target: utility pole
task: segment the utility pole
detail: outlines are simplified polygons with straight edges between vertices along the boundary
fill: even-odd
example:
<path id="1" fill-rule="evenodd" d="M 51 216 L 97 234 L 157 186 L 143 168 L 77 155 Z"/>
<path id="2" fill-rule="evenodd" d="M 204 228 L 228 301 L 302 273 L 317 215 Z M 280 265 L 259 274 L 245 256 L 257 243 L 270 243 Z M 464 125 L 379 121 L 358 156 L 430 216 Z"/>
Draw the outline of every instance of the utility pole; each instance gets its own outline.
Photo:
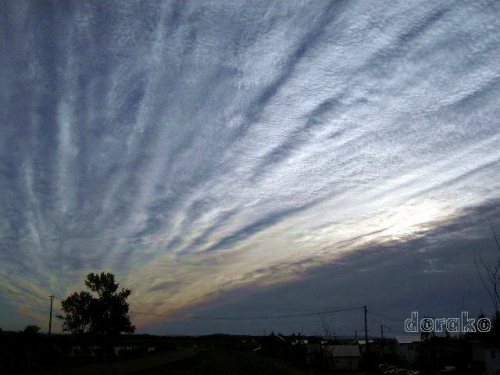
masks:
<path id="1" fill-rule="evenodd" d="M 381 325 L 380 328 L 381 326 L 381 335 L 382 343 L 383 345 L 384 337 L 384 328 L 388 328 L 386 329 L 390 330 L 390 327 L 385 325 Z"/>
<path id="2" fill-rule="evenodd" d="M 370 352 L 370 345 L 368 342 L 368 317 L 367 319 L 368 312 L 365 304 L 363 307 L 365 311 L 365 340 L 366 344 L 365 351 L 365 359 L 364 357 L 365 365 L 366 369 L 370 370 L 371 369 Z"/>
<path id="3" fill-rule="evenodd" d="M 49 296 L 50 300 L 50 310 L 49 325 L 49 329 L 48 334 L 50 337 L 51 333 L 52 316 L 53 301 L 54 297 L 53 295 L 52 295 Z"/>
<path id="4" fill-rule="evenodd" d="M 367 317 L 367 308 L 365 304 L 364 306 L 364 328 L 365 334 L 366 348 L 367 353 L 368 351 L 368 334 Z"/>
<path id="5" fill-rule="evenodd" d="M 390 327 L 383 325 L 380 326 L 381 330 L 381 344 L 382 352 L 382 356 L 384 356 L 384 327 L 389 329 L 390 331 Z"/>

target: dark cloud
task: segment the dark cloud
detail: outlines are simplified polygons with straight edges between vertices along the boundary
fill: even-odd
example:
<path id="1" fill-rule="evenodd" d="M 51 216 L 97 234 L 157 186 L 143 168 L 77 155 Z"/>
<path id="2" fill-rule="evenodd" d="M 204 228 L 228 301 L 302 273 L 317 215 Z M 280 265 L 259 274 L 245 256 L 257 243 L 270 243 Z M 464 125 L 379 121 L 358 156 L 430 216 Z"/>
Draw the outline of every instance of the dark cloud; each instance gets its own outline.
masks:
<path id="1" fill-rule="evenodd" d="M 475 256 L 481 248 L 483 256 L 490 260 L 498 256 L 488 218 L 495 224 L 500 221 L 499 201 L 468 210 L 456 220 L 413 240 L 380 246 L 370 246 L 342 257 L 334 262 L 309 269 L 299 280 L 281 285 L 251 286 L 234 290 L 207 304 L 185 311 L 186 315 L 191 314 L 209 317 L 244 317 L 275 316 L 334 310 L 368 305 L 369 328 L 375 335 L 381 323 L 391 327 L 391 335 L 404 333 L 404 320 L 410 317 L 411 311 L 418 311 L 420 316 L 459 317 L 461 311 L 468 311 L 471 316 L 477 316 L 481 311 L 489 315 L 493 314 L 493 307 L 481 282 L 474 264 Z M 310 334 L 322 331 L 321 317 L 331 319 L 328 314 L 317 314 L 310 317 L 287 319 L 265 319 L 230 321 L 221 322 L 209 320 L 214 326 L 201 327 L 192 321 L 184 322 L 178 327 L 174 328 L 167 324 L 157 328 L 167 332 L 179 332 L 194 325 L 203 333 L 229 329 L 234 333 L 249 332 L 260 335 L 263 330 L 290 333 L 302 330 Z M 354 335 L 355 329 L 360 334 L 363 323 L 361 310 L 335 314 L 331 316 L 337 334 Z M 269 276 L 277 269 L 257 270 L 257 272 L 269 271 Z"/>

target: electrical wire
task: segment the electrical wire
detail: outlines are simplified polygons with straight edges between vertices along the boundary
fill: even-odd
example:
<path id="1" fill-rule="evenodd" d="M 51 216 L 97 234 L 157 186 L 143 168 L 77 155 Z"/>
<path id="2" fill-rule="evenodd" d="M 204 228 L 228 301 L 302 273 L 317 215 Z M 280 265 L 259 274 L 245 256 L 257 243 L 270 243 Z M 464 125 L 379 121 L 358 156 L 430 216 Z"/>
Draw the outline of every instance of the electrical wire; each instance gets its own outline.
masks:
<path id="1" fill-rule="evenodd" d="M 187 316 L 171 315 L 157 314 L 144 312 L 134 311 L 130 311 L 130 313 L 164 317 L 173 318 L 177 318 L 207 320 L 253 320 L 276 319 L 299 317 L 310 316 L 343 312 L 356 310 L 363 309 L 364 305 L 360 307 L 356 307 L 336 310 L 313 312 L 309 313 L 295 314 L 286 315 L 270 316 L 246 317 L 208 317 L 188 315 Z"/>

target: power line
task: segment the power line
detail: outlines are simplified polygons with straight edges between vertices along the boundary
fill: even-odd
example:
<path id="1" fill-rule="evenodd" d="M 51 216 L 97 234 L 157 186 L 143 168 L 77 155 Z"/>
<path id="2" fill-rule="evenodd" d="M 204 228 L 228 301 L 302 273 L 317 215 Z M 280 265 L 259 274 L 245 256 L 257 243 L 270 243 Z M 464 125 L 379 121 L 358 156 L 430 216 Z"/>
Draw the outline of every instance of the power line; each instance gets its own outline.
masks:
<path id="1" fill-rule="evenodd" d="M 183 318 L 187 319 L 210 320 L 251 320 L 272 319 L 276 319 L 298 317 L 318 315 L 323 314 L 343 312 L 364 309 L 364 305 L 360 307 L 356 307 L 343 309 L 316 312 L 297 314 L 270 316 L 246 317 L 212 317 L 190 316 L 169 315 L 163 314 L 157 314 L 144 312 L 134 311 L 130 311 L 130 313 L 135 314 L 139 314 L 157 316 L 171 318 Z"/>
<path id="2" fill-rule="evenodd" d="M 234 321 L 231 323 L 211 322 L 207 322 L 198 320 L 187 320 L 182 322 L 182 325 L 205 326 L 209 326 L 222 327 L 221 323 L 224 324 L 224 327 L 272 327 L 276 326 L 287 325 L 291 327 L 295 325 L 299 325 L 311 327 L 311 326 L 318 327 L 321 321 L 300 321 L 288 322 L 284 321 L 278 322 L 238 322 Z M 181 324 L 177 321 L 166 321 L 161 323 L 163 325 L 178 325 Z"/>
<path id="3" fill-rule="evenodd" d="M 375 311 L 374 312 L 372 308 L 371 310 L 371 314 L 383 319 L 394 322 L 401 322 L 401 319 L 396 317 L 385 314 Z"/>

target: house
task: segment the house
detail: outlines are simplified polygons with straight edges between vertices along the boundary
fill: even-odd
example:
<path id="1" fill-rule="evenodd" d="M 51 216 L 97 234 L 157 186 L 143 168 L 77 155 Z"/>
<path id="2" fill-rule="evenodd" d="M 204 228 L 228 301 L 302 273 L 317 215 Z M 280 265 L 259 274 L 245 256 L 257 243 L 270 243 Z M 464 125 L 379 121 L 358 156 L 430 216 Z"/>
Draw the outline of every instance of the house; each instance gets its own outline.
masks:
<path id="1" fill-rule="evenodd" d="M 358 345 L 327 345 L 325 349 L 326 349 L 326 354 L 328 358 L 331 358 L 332 362 L 333 368 L 341 370 L 357 370 L 359 369 L 361 353 Z"/>
<path id="2" fill-rule="evenodd" d="M 292 345 L 307 345 L 309 342 L 309 340 L 307 339 L 296 339 L 291 342 Z"/>
<path id="3" fill-rule="evenodd" d="M 237 343 L 236 346 L 237 349 L 247 351 L 254 351 L 258 348 L 261 347 L 257 342 L 256 340 L 252 338 L 253 339 L 244 339 Z"/>
<path id="4" fill-rule="evenodd" d="M 394 339 L 386 339 L 382 340 L 378 338 L 372 346 L 371 352 L 373 350 L 377 358 L 381 360 L 393 360 L 397 358 L 398 354 L 397 341 Z"/>
<path id="5" fill-rule="evenodd" d="M 489 344 L 478 342 L 472 342 L 472 351 L 473 361 L 478 364 L 479 364 L 482 369 L 482 374 L 489 375 L 500 373 L 500 345 Z"/>
<path id="6" fill-rule="evenodd" d="M 308 342 L 305 346 L 306 348 L 305 361 L 307 365 L 315 365 L 321 363 L 321 347 L 320 343 L 310 343 Z"/>
<path id="7" fill-rule="evenodd" d="M 271 334 L 263 339 L 261 346 L 262 347 L 259 351 L 266 355 L 269 355 L 281 357 L 285 354 L 289 345 L 286 339 L 283 335 L 279 334 L 277 335 Z"/>
<path id="8" fill-rule="evenodd" d="M 374 338 L 369 340 L 369 351 L 371 359 L 377 361 L 390 360 L 394 360 L 397 356 L 397 343 L 395 339 L 386 338 L 383 340 L 378 338 Z M 357 339 L 353 342 L 359 345 L 362 356 L 364 356 L 366 352 L 366 340 Z"/>
<path id="9" fill-rule="evenodd" d="M 397 342 L 397 348 L 398 358 L 401 360 L 407 361 L 414 364 L 417 360 L 417 356 L 418 346 L 420 342 L 420 336 L 396 336 L 395 338 Z"/>
<path id="10" fill-rule="evenodd" d="M 364 354 L 366 351 L 366 340 L 362 339 L 357 339 L 356 342 L 359 347 L 362 354 Z M 372 339 L 368 339 L 368 343 L 370 347 L 372 345 L 374 341 Z M 371 354 L 372 350 L 372 349 L 369 349 Z"/>

